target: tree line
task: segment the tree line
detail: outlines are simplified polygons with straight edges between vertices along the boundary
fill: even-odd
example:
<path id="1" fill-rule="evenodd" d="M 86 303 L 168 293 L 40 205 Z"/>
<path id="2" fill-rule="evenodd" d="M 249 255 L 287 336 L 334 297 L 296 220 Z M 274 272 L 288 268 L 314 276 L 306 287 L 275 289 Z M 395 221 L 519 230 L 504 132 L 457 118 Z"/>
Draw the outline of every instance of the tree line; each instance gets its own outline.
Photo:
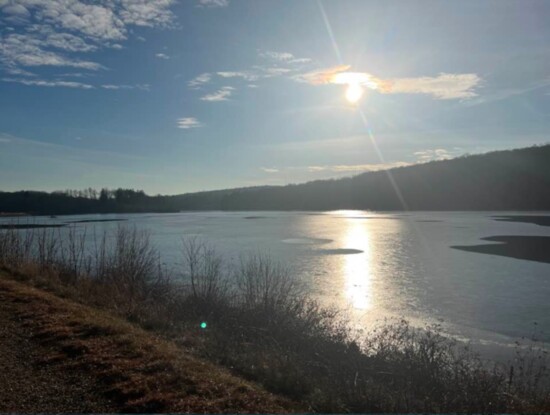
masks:
<path id="1" fill-rule="evenodd" d="M 122 188 L 114 189 L 103 188 L 99 191 L 90 187 L 82 190 L 76 189 L 70 189 L 53 191 L 52 194 L 65 196 L 75 198 L 81 198 L 93 200 L 99 200 L 104 202 L 108 200 L 114 200 L 118 202 L 138 201 L 148 197 L 143 190 L 125 189 Z"/>
<path id="2" fill-rule="evenodd" d="M 320 180 L 297 185 L 256 187 L 192 193 L 173 196 L 148 196 L 143 191 L 133 189 L 69 190 L 49 193 L 32 191 L 0 192 L 0 212 L 21 212 L 37 214 L 118 213 L 129 212 L 170 212 L 200 210 L 323 210 L 346 209 L 397 210 L 550 210 L 550 144 L 526 148 L 459 157 L 451 160 L 436 161 L 382 171 L 365 173 L 352 177 L 329 180 Z"/>

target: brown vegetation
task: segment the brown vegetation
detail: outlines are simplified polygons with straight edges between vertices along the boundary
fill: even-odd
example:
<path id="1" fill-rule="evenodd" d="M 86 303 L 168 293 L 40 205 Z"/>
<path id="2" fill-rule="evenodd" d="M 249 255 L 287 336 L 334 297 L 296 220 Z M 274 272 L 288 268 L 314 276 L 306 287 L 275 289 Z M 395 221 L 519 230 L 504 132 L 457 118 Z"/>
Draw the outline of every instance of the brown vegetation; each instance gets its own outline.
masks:
<path id="1" fill-rule="evenodd" d="M 34 403 L 30 407 L 24 403 L 25 396 L 10 397 L 10 406 L 0 400 L 0 411 L 22 412 L 29 409 L 33 412 L 69 410 L 73 411 L 162 412 L 281 412 L 290 410 L 288 402 L 274 397 L 252 383 L 241 380 L 218 367 L 192 356 L 188 351 L 104 312 L 65 300 L 48 293 L 8 279 L 8 275 L 2 274 L 0 280 L 0 303 L 3 310 L 29 333 L 31 342 L 39 348 L 34 357 L 40 366 L 51 366 L 66 373 L 74 373 L 91 378 L 87 385 L 93 387 L 94 396 L 76 396 L 59 388 L 55 390 L 62 396 L 51 406 L 45 406 L 50 397 L 33 396 Z M 81 401 L 80 406 L 74 401 L 82 398 L 95 399 L 99 402 Z M 12 373 L 2 373 L 8 381 L 12 380 Z M 60 381 L 53 375 L 49 380 L 52 384 Z M 36 379 L 28 379 L 27 384 L 34 384 Z M 12 385 L 11 392 L 18 389 L 17 385 Z M 3 394 L 11 393 L 5 388 Z"/>
<path id="2" fill-rule="evenodd" d="M 183 246 L 183 264 L 179 277 L 171 276 L 160 264 L 159 255 L 150 242 L 147 233 L 122 226 L 113 234 L 104 234 L 99 237 L 77 233 L 72 227 L 64 236 L 49 230 L 21 231 L 10 230 L 0 234 L 0 263 L 19 279 L 55 293 L 115 314 L 174 341 L 191 352 L 246 378 L 260 383 L 269 391 L 286 396 L 311 411 L 332 412 L 452 412 L 537 412 L 550 410 L 550 394 L 545 348 L 518 348 L 518 356 L 506 366 L 486 362 L 463 345 L 444 337 L 436 326 L 418 330 L 403 322 L 390 324 L 361 337 L 354 335 L 333 310 L 324 309 L 304 294 L 289 272 L 266 257 L 259 255 L 244 257 L 236 269 L 229 269 L 212 249 L 196 240 L 186 241 Z M 176 349 L 165 349 L 169 361 L 175 358 Z M 142 348 L 141 336 L 132 347 Z M 142 371 L 136 377 L 147 383 Z M 207 322 L 207 328 L 199 329 L 200 322 Z M 150 410 L 164 410 L 151 404 Z M 124 361 L 128 356 L 117 356 Z"/>

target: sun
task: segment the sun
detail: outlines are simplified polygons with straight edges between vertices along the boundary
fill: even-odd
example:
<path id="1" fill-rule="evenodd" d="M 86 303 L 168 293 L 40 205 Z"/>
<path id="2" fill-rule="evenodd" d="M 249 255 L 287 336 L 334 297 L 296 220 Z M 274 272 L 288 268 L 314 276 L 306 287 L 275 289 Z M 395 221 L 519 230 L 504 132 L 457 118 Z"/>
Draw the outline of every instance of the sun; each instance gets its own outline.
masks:
<path id="1" fill-rule="evenodd" d="M 353 104 L 357 103 L 361 98 L 363 95 L 364 91 L 360 84 L 358 83 L 349 83 L 346 92 L 345 96 L 348 102 L 352 103 Z"/>
<path id="2" fill-rule="evenodd" d="M 326 82 L 341 85 L 347 85 L 345 96 L 347 101 L 352 104 L 356 104 L 362 97 L 365 91 L 365 88 L 375 90 L 379 88 L 380 80 L 367 73 L 355 72 L 341 72 L 337 73 L 333 73 L 327 78 Z"/>

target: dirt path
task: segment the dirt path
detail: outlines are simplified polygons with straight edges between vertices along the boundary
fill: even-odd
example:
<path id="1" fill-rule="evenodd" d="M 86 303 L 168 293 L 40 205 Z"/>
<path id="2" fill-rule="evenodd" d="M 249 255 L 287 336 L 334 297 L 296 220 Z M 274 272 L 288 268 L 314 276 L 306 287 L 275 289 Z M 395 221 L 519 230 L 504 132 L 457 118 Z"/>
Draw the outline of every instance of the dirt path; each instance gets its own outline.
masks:
<path id="1" fill-rule="evenodd" d="M 158 337 L 105 312 L 73 302 L 13 280 L 0 272 L 0 412 L 189 412 L 269 413 L 294 411 L 295 405 L 267 392 L 259 386 L 234 376 L 224 369 L 197 358 L 173 343 Z"/>
<path id="2" fill-rule="evenodd" d="M 12 314 L 10 304 L 5 297 L 0 295 L 0 412 L 113 412 L 117 408 L 100 394 L 92 392 L 96 389 L 94 381 L 89 375 L 64 370 L 54 365 L 48 365 L 44 360 L 45 349 L 32 341 L 32 332 L 29 327 L 25 327 L 17 317 Z"/>

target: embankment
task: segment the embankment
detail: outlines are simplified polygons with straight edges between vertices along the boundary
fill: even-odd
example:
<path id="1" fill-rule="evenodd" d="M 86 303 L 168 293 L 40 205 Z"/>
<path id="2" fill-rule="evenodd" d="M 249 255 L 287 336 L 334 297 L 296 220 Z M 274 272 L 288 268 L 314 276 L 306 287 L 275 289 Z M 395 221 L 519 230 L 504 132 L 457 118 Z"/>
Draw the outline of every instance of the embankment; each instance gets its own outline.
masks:
<path id="1" fill-rule="evenodd" d="M 13 280 L 5 273 L 0 273 L 0 389 L 0 412 L 245 412 L 287 412 L 293 409 L 289 402 L 272 395 L 253 383 L 245 381 L 214 365 L 194 357 L 183 348 L 102 311 L 73 302 Z"/>

